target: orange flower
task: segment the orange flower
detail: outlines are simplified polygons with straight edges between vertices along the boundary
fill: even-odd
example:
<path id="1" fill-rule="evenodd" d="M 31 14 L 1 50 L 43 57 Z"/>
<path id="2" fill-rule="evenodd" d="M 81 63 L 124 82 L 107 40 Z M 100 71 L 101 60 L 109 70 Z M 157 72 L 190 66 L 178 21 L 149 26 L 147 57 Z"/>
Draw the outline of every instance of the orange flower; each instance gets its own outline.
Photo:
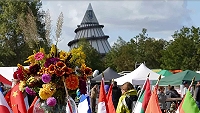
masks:
<path id="1" fill-rule="evenodd" d="M 56 66 L 59 68 L 63 68 L 61 67 L 67 66 L 61 61 L 60 61 L 56 63 Z"/>
<path id="2" fill-rule="evenodd" d="M 58 75 L 58 77 L 61 76 L 62 76 L 66 73 L 64 71 L 60 69 L 56 69 L 55 73 L 57 77 Z"/>
<path id="3" fill-rule="evenodd" d="M 77 89 L 79 84 L 79 80 L 77 76 L 75 75 L 70 75 L 70 76 L 66 78 L 66 87 L 71 90 L 76 90 Z"/>
<path id="4" fill-rule="evenodd" d="M 65 73 L 69 75 L 70 74 L 74 71 L 73 70 L 72 68 L 68 68 L 67 66 L 64 66 L 61 70 L 65 72 Z"/>
<path id="5" fill-rule="evenodd" d="M 48 70 L 50 74 L 54 74 L 55 72 L 55 65 L 51 64 L 48 69 Z"/>

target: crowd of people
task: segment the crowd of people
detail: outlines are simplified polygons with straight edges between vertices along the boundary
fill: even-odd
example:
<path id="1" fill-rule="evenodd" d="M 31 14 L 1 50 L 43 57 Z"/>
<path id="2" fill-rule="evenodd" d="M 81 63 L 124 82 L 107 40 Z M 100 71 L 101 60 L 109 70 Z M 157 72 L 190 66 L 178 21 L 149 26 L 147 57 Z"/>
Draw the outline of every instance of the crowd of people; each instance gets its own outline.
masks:
<path id="1" fill-rule="evenodd" d="M 114 107 L 115 107 L 116 113 L 132 113 L 136 104 L 136 103 L 141 91 L 141 87 L 137 85 L 135 87 L 129 82 L 124 83 L 121 87 L 117 86 L 117 82 L 113 82 L 112 95 L 112 99 Z M 179 94 L 175 88 L 174 86 L 168 85 L 166 91 L 164 86 L 159 86 L 158 91 L 158 97 L 159 105 L 161 109 L 162 113 L 166 113 L 171 111 L 175 111 L 177 109 L 186 93 L 189 87 L 189 85 L 187 81 L 184 81 L 183 84 L 184 88 L 182 94 Z M 91 105 L 92 113 L 96 113 L 97 106 L 98 90 L 98 85 L 95 85 L 91 90 L 91 96 L 90 94 L 91 100 Z M 190 90 L 200 110 L 200 81 L 198 81 L 195 87 L 195 90 Z M 108 92 L 109 87 L 107 86 L 109 85 L 105 85 L 105 92 Z M 172 100 L 167 100 L 170 99 Z"/>
<path id="2" fill-rule="evenodd" d="M 137 85 L 134 87 L 130 82 L 126 82 L 121 86 L 119 87 L 115 81 L 111 83 L 113 84 L 112 91 L 112 99 L 114 107 L 116 111 L 116 113 L 132 113 L 133 111 L 139 96 L 141 91 L 141 87 Z M 171 111 L 173 107 L 172 105 L 176 106 L 175 107 L 174 110 L 176 110 L 182 99 L 185 95 L 188 89 L 189 89 L 189 85 L 187 81 L 185 81 L 183 82 L 184 88 L 182 95 L 181 93 L 180 95 L 174 87 L 169 85 L 167 90 L 166 91 L 164 86 L 159 86 L 158 91 L 158 97 L 159 105 L 161 109 L 162 113 L 167 113 L 167 111 Z M 96 113 L 97 106 L 98 100 L 97 102 L 99 91 L 99 87 L 96 83 L 96 85 L 94 85 L 90 91 L 91 105 L 92 113 Z M 200 110 L 200 79 L 195 86 L 194 90 L 190 90 L 196 103 Z M 5 95 L 6 93 L 9 89 L 5 87 L 3 83 L 1 81 L 0 83 L 0 91 Z M 105 88 L 106 95 L 109 89 L 109 85 L 105 85 L 104 90 Z M 28 102 L 30 104 L 33 99 L 29 97 L 27 95 L 24 97 L 28 97 L 27 103 Z M 177 98 L 176 99 L 169 101 L 170 100 L 166 100 L 170 98 L 171 99 L 173 98 Z M 77 95 L 78 93 L 80 97 L 80 95 L 78 92 Z M 30 102 L 28 101 L 31 100 Z"/>

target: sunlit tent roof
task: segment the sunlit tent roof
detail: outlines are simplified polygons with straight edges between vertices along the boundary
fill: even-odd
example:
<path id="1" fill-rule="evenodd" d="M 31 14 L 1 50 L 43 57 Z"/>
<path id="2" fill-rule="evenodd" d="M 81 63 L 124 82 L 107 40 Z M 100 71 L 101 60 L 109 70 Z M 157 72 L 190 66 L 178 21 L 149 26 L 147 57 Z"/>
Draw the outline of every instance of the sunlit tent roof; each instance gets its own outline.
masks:
<path id="1" fill-rule="evenodd" d="M 13 73 L 17 70 L 18 67 L 0 67 L 0 74 L 7 79 L 7 80 L 12 81 L 13 77 Z M 27 68 L 30 66 L 25 66 L 23 67 Z"/>
<path id="2" fill-rule="evenodd" d="M 162 70 L 157 73 L 159 74 L 166 77 L 167 76 L 169 76 L 173 74 L 174 73 L 169 72 L 171 71 L 166 70 Z"/>
<path id="3" fill-rule="evenodd" d="M 120 85 L 124 84 L 126 82 L 130 82 L 134 84 L 135 85 L 143 85 L 146 79 L 147 79 L 147 75 L 150 74 L 149 79 L 151 80 L 149 81 L 156 80 L 157 80 L 160 75 L 159 74 L 154 72 L 148 68 L 142 63 L 139 67 L 130 73 L 126 75 L 116 79 L 114 80 L 117 81 L 117 84 Z"/>
<path id="4" fill-rule="evenodd" d="M 121 77 L 119 74 L 109 67 L 104 71 L 103 72 L 104 76 L 104 80 L 107 81 L 111 81 L 111 80 L 116 78 Z M 102 73 L 92 79 L 92 81 L 94 81 L 98 82 L 102 80 Z"/>
<path id="5" fill-rule="evenodd" d="M 12 82 L 7 79 L 0 74 L 0 82 L 2 82 L 4 84 L 10 85 L 11 87 L 12 83 Z"/>
<path id="6" fill-rule="evenodd" d="M 192 81 L 192 80 L 195 75 L 195 81 L 196 81 L 200 80 L 200 74 L 197 73 L 193 71 L 189 70 L 185 70 L 185 71 L 174 74 L 170 76 L 167 76 L 161 79 L 159 83 L 159 85 L 167 86 L 168 85 L 181 85 L 183 81 Z"/>

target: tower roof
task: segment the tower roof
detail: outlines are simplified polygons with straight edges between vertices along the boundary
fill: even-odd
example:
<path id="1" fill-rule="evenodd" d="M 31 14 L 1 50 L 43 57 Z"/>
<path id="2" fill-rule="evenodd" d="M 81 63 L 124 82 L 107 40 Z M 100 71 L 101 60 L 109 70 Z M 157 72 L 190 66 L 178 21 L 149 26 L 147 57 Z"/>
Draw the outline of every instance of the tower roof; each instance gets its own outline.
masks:
<path id="1" fill-rule="evenodd" d="M 107 40 L 110 37 L 106 35 L 105 35 L 102 29 L 104 27 L 103 25 L 99 25 L 98 21 L 95 15 L 92 7 L 90 3 L 89 5 L 84 16 L 82 21 L 80 25 L 76 26 L 78 27 L 75 31 L 76 34 L 75 39 L 69 42 L 68 45 L 71 48 L 77 47 L 77 45 L 78 41 L 82 38 L 86 38 L 86 40 L 88 40 L 91 46 L 95 48 L 99 53 L 104 54 L 108 53 L 109 52 L 111 48 L 110 45 Z"/>
<path id="2" fill-rule="evenodd" d="M 91 5 L 91 3 L 90 3 L 85 14 L 83 19 L 81 23 L 81 25 L 86 24 L 99 24 L 97 19 L 94 13 L 93 9 Z"/>

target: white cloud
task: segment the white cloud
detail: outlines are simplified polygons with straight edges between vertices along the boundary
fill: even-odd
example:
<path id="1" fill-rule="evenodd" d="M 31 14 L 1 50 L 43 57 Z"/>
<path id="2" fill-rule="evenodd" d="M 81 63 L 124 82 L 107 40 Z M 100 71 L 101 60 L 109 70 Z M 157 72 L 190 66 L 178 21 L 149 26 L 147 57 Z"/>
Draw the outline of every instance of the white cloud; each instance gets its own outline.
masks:
<path id="1" fill-rule="evenodd" d="M 187 1 L 182 0 L 176 1 L 165 1 L 167 0 L 159 1 L 149 1 L 145 0 L 141 1 L 43 1 L 43 9 L 45 10 L 49 9 L 50 11 L 53 22 L 54 27 L 57 19 L 61 11 L 64 15 L 64 23 L 62 36 L 63 40 L 59 43 L 59 47 L 62 49 L 68 50 L 67 42 L 73 40 L 75 35 L 74 31 L 81 22 L 88 6 L 90 2 L 91 3 L 96 16 L 100 24 L 106 25 L 102 30 L 112 38 L 108 39 L 112 42 L 118 37 L 113 37 L 108 33 L 114 30 L 115 31 L 119 30 L 128 31 L 126 33 L 130 33 L 130 31 L 138 32 L 139 33 L 143 28 L 147 28 L 149 34 L 158 32 L 159 34 L 163 33 L 164 36 L 160 37 L 169 37 L 174 31 L 179 29 L 183 26 L 183 22 L 191 23 L 190 14 L 189 16 L 190 10 L 187 9 Z M 119 36 L 124 34 L 118 34 Z M 134 37 L 133 35 L 129 37 Z M 129 40 L 128 38 L 124 40 Z"/>

